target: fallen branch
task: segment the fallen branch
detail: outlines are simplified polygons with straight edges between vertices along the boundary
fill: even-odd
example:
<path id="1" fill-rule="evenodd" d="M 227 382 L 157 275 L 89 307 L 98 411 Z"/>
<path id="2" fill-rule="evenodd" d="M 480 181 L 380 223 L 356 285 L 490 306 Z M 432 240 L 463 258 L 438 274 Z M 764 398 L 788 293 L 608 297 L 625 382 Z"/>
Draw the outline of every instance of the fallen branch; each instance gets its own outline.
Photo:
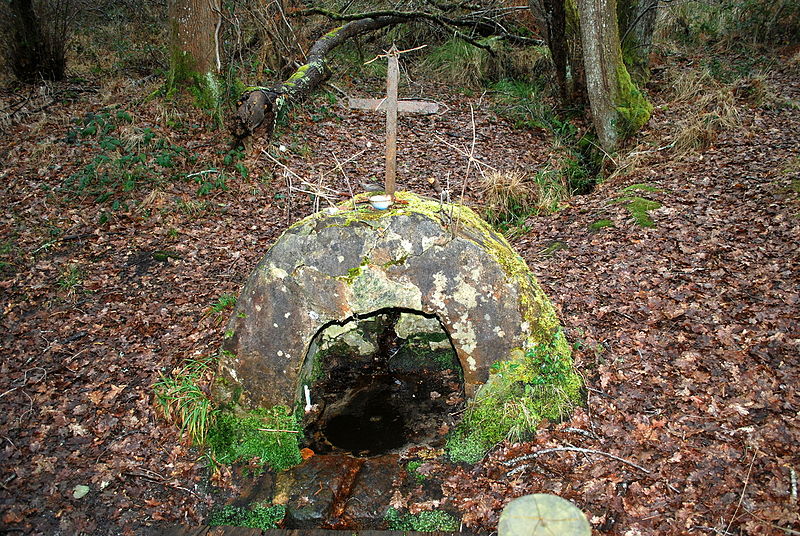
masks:
<path id="1" fill-rule="evenodd" d="M 593 449 L 589 449 L 577 447 L 557 447 L 540 450 L 534 453 L 502 462 L 503 465 L 509 466 L 519 462 L 534 459 L 544 454 L 555 452 L 575 452 L 587 454 L 596 454 L 610 458 L 636 468 L 647 474 L 651 474 L 651 471 L 633 462 L 609 453 Z M 532 464 L 526 464 L 515 468 L 507 473 L 508 476 L 521 472 L 529 467 Z"/>
<path id="2" fill-rule="evenodd" d="M 330 76 L 326 61 L 326 55 L 343 43 L 354 37 L 382 28 L 403 22 L 402 17 L 384 16 L 351 21 L 329 32 L 315 42 L 308 53 L 306 63 L 300 67 L 285 81 L 273 87 L 251 87 L 240 97 L 237 111 L 229 123 L 229 128 L 236 139 L 237 143 L 252 135 L 259 127 L 264 127 L 264 136 L 268 141 L 272 137 L 277 117 L 287 111 L 292 104 L 300 102 L 307 98 L 313 90 Z"/>

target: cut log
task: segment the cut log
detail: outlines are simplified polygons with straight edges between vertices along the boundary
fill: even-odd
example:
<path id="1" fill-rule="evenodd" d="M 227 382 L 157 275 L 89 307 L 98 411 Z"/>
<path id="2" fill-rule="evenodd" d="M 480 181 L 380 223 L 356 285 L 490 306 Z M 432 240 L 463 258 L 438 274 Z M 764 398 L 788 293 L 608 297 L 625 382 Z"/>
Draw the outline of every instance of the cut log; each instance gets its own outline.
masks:
<path id="1" fill-rule="evenodd" d="M 252 87 L 247 89 L 239 99 L 237 111 L 229 122 L 229 127 L 238 144 L 251 135 L 258 129 L 267 141 L 272 138 L 277 117 L 291 106 L 306 99 L 316 87 L 326 80 L 329 74 L 326 63 L 326 55 L 341 44 L 354 37 L 385 27 L 404 22 L 404 18 L 393 16 L 381 16 L 351 21 L 329 32 L 314 43 L 307 56 L 307 62 L 296 70 L 287 80 L 273 87 Z"/>

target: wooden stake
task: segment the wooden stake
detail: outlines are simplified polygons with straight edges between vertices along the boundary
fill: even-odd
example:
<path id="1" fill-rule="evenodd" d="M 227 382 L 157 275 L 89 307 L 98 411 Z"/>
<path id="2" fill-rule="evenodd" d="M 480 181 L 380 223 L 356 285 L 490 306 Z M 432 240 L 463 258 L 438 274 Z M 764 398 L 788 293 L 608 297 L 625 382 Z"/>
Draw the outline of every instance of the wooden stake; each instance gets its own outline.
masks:
<path id="1" fill-rule="evenodd" d="M 396 145 L 397 139 L 397 102 L 399 71 L 398 60 L 398 49 L 393 45 L 388 54 L 387 89 L 386 112 L 386 158 L 385 181 L 385 191 L 390 196 L 393 201 L 396 187 L 396 153 L 397 149 Z"/>

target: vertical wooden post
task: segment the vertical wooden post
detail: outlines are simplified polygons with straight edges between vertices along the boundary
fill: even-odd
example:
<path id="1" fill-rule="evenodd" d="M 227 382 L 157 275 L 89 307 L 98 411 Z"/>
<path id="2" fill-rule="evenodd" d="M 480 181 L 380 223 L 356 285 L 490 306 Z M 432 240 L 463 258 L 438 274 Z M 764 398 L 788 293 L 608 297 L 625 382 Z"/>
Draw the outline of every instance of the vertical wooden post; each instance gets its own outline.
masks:
<path id="1" fill-rule="evenodd" d="M 394 200 L 394 196 L 396 187 L 396 157 L 397 117 L 397 111 L 398 107 L 397 102 L 399 73 L 397 48 L 393 45 L 388 54 L 387 87 L 386 114 L 386 155 L 385 188 L 386 193 Z"/>

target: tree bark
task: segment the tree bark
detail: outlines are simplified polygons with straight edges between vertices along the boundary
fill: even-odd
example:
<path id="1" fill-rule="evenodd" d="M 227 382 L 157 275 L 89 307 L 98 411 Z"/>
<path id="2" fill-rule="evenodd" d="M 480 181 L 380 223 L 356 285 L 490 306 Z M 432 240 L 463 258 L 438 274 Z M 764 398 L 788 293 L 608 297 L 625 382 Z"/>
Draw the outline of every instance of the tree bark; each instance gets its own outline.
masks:
<path id="1" fill-rule="evenodd" d="M 11 14 L 12 38 L 10 54 L 11 69 L 17 79 L 28 82 L 40 79 L 53 80 L 60 80 L 64 77 L 66 64 L 64 50 L 67 38 L 65 26 L 63 35 L 56 34 L 48 35 L 43 31 L 42 22 L 36 14 L 32 0 L 10 0 L 9 5 Z M 53 13 L 53 17 L 63 17 L 65 25 L 69 20 L 68 6 L 64 6 L 64 12 Z M 58 29 L 57 20 L 48 21 L 54 31 Z"/>
<path id="2" fill-rule="evenodd" d="M 620 42 L 624 60 L 631 75 L 637 83 L 645 83 L 649 78 L 649 56 L 652 45 L 652 41 L 659 4 L 659 0 L 618 0 L 617 13 L 620 35 Z"/>
<path id="3" fill-rule="evenodd" d="M 529 8 L 535 17 L 547 45 L 550 51 L 562 105 L 570 103 L 584 103 L 586 100 L 580 29 L 578 21 L 578 13 L 573 0 L 529 0 Z"/>
<path id="4" fill-rule="evenodd" d="M 380 17 L 355 20 L 347 23 L 329 32 L 315 42 L 308 53 L 306 63 L 299 68 L 285 81 L 273 87 L 251 87 L 240 98 L 236 114 L 229 120 L 229 128 L 238 142 L 253 134 L 256 129 L 263 130 L 263 135 L 266 140 L 272 139 L 276 118 L 294 104 L 302 101 L 329 76 L 325 56 L 339 45 L 356 36 L 388 26 L 404 22 L 404 18 L 392 16 L 380 16 Z"/>
<path id="5" fill-rule="evenodd" d="M 199 78 L 219 71 L 219 51 L 218 34 L 220 18 L 218 0 L 170 0 L 168 13 L 170 28 L 170 85 L 176 85 L 182 83 L 197 84 Z"/>
<path id="6" fill-rule="evenodd" d="M 620 141 L 640 128 L 649 118 L 651 106 L 633 83 L 623 61 L 617 19 L 616 0 L 579 0 L 580 21 L 587 88 L 593 123 L 601 145 L 606 152 L 615 152 Z"/>

